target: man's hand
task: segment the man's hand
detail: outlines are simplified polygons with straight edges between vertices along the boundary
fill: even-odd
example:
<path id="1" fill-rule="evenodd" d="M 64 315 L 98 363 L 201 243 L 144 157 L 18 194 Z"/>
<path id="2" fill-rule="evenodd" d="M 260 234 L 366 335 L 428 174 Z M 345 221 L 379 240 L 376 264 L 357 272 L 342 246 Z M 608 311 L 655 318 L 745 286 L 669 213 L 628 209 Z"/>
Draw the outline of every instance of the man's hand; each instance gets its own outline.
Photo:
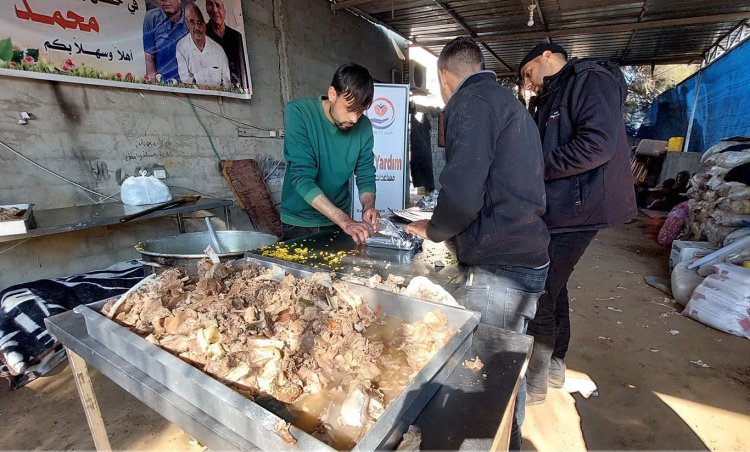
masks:
<path id="1" fill-rule="evenodd" d="M 379 210 L 374 207 L 368 207 L 363 210 L 362 215 L 363 221 L 372 227 L 373 231 L 377 231 L 379 228 L 380 214 Z"/>
<path id="2" fill-rule="evenodd" d="M 359 222 L 349 219 L 341 227 L 344 232 L 351 236 L 355 243 L 360 244 L 364 244 L 367 237 L 371 235 L 370 229 L 369 225 L 363 222 Z"/>
<path id="3" fill-rule="evenodd" d="M 429 223 L 429 220 L 418 220 L 406 226 L 405 231 L 410 234 L 415 235 L 423 239 L 428 240 L 427 231 L 427 227 Z"/>

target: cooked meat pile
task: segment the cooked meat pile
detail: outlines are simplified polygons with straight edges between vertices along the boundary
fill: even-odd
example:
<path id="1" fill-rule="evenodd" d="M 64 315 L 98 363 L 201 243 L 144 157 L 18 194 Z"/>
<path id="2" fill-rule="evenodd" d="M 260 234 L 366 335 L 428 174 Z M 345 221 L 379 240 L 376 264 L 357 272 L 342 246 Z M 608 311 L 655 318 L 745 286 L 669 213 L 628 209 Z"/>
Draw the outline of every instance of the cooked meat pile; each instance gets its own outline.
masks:
<path id="1" fill-rule="evenodd" d="M 12 207 L 10 208 L 0 208 L 0 221 L 4 221 L 15 220 L 22 218 L 26 211 L 25 209 L 20 209 Z"/>
<path id="2" fill-rule="evenodd" d="M 177 269 L 169 269 L 128 295 L 120 305 L 109 301 L 102 312 L 154 343 L 253 399 L 269 396 L 286 403 L 292 403 L 322 391 L 340 394 L 342 402 L 336 406 L 328 406 L 319 417 L 312 433 L 318 438 L 331 444 L 338 428 L 357 428 L 354 441 L 360 439 L 384 411 L 387 404 L 378 377 L 388 367 L 383 341 L 369 339 L 365 330 L 378 319 L 377 314 L 342 282 L 333 280 L 329 274 L 317 273 L 309 280 L 297 279 L 277 267 L 265 269 L 245 264 L 236 269 L 205 260 L 200 262 L 198 278 L 189 278 Z M 415 373 L 452 337 L 444 314 L 436 312 L 427 315 L 424 322 L 405 324 L 399 333 L 403 335 L 401 348 L 406 352 L 411 370 Z"/>

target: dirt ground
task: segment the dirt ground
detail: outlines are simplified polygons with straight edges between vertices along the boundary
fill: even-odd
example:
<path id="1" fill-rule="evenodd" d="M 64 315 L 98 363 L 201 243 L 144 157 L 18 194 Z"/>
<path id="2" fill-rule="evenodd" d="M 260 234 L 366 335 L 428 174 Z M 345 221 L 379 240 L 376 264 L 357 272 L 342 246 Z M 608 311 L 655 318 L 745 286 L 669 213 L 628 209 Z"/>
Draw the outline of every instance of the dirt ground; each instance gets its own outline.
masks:
<path id="1" fill-rule="evenodd" d="M 646 221 L 642 219 L 635 223 L 600 233 L 579 264 L 569 284 L 573 335 L 568 359 L 568 376 L 593 380 L 598 387 L 598 395 L 585 399 L 579 394 L 570 395 L 562 390 L 551 390 L 546 404 L 528 407 L 524 427 L 524 449 L 548 451 L 593 449 L 750 450 L 750 341 L 719 332 L 680 315 L 673 301 L 643 282 L 643 275 L 667 276 L 667 253 L 652 240 L 642 237 Z M 53 375 L 34 381 L 17 392 L 0 391 L 0 449 L 94 449 L 93 443 L 69 367 L 63 366 Z M 184 432 L 172 425 L 97 372 L 92 370 L 92 378 L 112 447 L 118 449 L 199 451 L 203 449 Z"/>

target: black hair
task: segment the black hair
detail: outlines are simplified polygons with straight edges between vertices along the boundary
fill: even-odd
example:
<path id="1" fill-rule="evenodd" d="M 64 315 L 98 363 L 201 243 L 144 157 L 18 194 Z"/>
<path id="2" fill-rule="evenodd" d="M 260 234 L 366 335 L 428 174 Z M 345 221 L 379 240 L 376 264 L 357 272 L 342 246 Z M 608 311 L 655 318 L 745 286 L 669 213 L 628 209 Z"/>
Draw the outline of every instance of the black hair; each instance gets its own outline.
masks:
<path id="1" fill-rule="evenodd" d="M 439 69 L 446 70 L 455 75 L 467 75 L 478 70 L 483 70 L 485 67 L 484 57 L 478 44 L 470 37 L 463 36 L 454 39 L 444 46 L 440 54 L 437 63 Z"/>
<path id="2" fill-rule="evenodd" d="M 368 109 L 372 103 L 374 92 L 374 81 L 368 70 L 363 66 L 353 63 L 348 63 L 340 66 L 336 71 L 332 80 L 331 85 L 335 90 L 338 95 L 342 95 L 347 102 L 354 100 L 351 108 L 360 111 L 364 111 Z"/>

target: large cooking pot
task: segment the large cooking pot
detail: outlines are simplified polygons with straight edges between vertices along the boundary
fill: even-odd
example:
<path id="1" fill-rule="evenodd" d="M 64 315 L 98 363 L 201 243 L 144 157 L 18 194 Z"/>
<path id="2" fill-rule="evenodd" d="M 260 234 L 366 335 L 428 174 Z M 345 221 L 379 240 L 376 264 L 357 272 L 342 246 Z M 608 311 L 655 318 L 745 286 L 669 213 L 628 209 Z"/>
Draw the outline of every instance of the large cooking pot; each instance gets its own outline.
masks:
<path id="1" fill-rule="evenodd" d="M 182 268 L 187 274 L 193 275 L 197 274 L 197 261 L 208 256 L 203 251 L 210 245 L 215 248 L 209 232 L 195 232 L 151 240 L 138 243 L 135 247 L 141 254 L 146 274 L 150 274 L 165 266 Z M 265 246 L 275 244 L 278 240 L 276 236 L 253 231 L 216 231 L 217 238 L 222 252 L 216 251 L 221 261 L 225 261 L 240 258 L 247 252 Z"/>

